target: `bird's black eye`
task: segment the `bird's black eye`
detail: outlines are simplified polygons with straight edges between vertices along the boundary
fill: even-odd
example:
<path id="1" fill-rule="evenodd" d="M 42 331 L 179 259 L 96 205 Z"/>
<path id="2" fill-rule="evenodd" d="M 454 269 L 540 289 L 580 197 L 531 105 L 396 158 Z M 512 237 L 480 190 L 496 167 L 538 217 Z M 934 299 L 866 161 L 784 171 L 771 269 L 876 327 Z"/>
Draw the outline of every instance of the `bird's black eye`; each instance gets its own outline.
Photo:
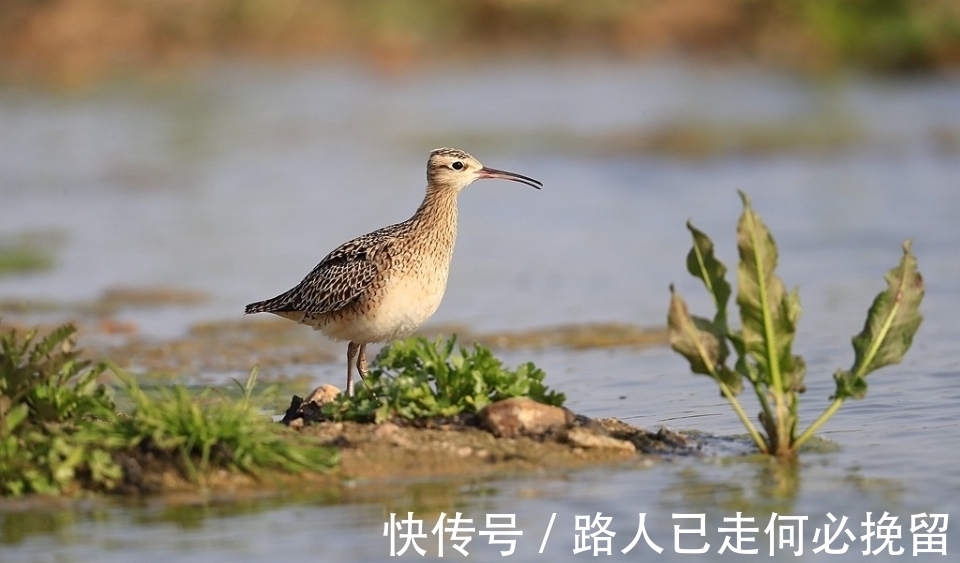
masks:
<path id="1" fill-rule="evenodd" d="M 459 170 L 457 171 L 464 169 L 464 163 L 460 161 L 456 161 L 451 164 L 451 167 L 455 170 Z"/>

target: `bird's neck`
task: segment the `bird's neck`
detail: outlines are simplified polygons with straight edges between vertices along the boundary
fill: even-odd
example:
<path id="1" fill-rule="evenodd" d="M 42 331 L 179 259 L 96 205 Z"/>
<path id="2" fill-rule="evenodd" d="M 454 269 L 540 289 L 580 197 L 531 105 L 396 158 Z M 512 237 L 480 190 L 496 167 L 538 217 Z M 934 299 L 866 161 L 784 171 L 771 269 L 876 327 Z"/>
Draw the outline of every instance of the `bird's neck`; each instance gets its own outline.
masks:
<path id="1" fill-rule="evenodd" d="M 447 189 L 433 189 L 429 186 L 423 201 L 411 219 L 414 230 L 435 237 L 440 237 L 449 241 L 451 246 L 456 237 L 457 227 L 457 191 Z"/>

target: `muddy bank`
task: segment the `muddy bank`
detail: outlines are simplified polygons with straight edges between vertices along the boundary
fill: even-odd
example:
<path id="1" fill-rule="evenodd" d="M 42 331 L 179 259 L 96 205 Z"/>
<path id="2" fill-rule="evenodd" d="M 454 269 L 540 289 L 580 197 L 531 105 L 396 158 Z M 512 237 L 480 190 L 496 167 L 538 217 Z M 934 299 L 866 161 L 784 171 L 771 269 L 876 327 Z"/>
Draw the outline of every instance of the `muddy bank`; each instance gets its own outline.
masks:
<path id="1" fill-rule="evenodd" d="M 475 476 L 576 468 L 584 466 L 644 459 L 648 461 L 660 460 L 667 456 L 696 454 L 700 449 L 699 444 L 676 432 L 662 428 L 656 432 L 649 432 L 613 418 L 592 419 L 560 407 L 550 406 L 521 397 L 502 400 L 489 405 L 475 414 L 465 413 L 455 416 L 413 420 L 398 418 L 380 424 L 326 421 L 321 410 L 322 404 L 335 399 L 340 390 L 330 385 L 319 386 L 306 400 L 294 396 L 282 422 L 304 436 L 315 438 L 320 445 L 336 447 L 340 453 L 339 478 L 347 480 L 362 480 Z"/>
<path id="2" fill-rule="evenodd" d="M 675 456 L 698 455 L 701 450 L 700 442 L 680 433 L 665 429 L 652 432 L 635 427 L 617 419 L 594 419 L 571 414 L 570 423 L 537 435 L 516 434 L 510 437 L 498 437 L 484 427 L 476 415 L 466 415 L 440 420 L 401 421 L 372 424 L 349 422 L 328 422 L 310 423 L 288 431 L 315 443 L 317 447 L 337 448 L 340 463 L 330 472 L 298 475 L 271 472 L 255 476 L 218 469 L 201 476 L 199 480 L 190 480 L 181 459 L 163 456 L 145 447 L 117 457 L 125 473 L 122 482 L 111 492 L 125 495 L 244 494 L 255 489 L 258 494 L 280 493 L 292 486 L 335 492 L 354 482 L 395 482 L 399 480 L 419 480 L 500 476 L 533 472 L 557 472 L 607 464 L 628 463 L 657 463 Z"/>
<path id="3" fill-rule="evenodd" d="M 419 480 L 502 476 L 534 472 L 556 472 L 617 463 L 658 463 L 675 456 L 697 455 L 701 449 L 700 443 L 683 434 L 664 429 L 648 432 L 612 418 L 595 420 L 579 416 L 567 429 L 541 436 L 498 437 L 467 419 L 437 422 L 365 424 L 350 422 L 325 422 L 290 431 L 316 442 L 317 447 L 335 447 L 339 453 L 339 465 L 330 472 L 297 475 L 273 472 L 252 475 L 216 468 L 192 480 L 178 456 L 163 455 L 147 447 L 115 456 L 124 472 L 123 480 L 113 489 L 105 492 L 127 496 L 158 495 L 214 495 L 279 494 L 293 486 L 335 492 L 354 482 L 395 482 L 399 480 Z"/>
<path id="4" fill-rule="evenodd" d="M 688 455 L 697 452 L 696 444 L 689 444 L 684 436 L 670 431 L 651 433 L 628 425 L 616 419 L 591 420 L 581 417 L 577 424 L 565 431 L 542 437 L 518 436 L 500 439 L 478 426 L 447 424 L 423 428 L 388 423 L 377 425 L 350 423 L 325 423 L 305 428 L 302 432 L 316 436 L 322 443 L 337 444 L 341 453 L 341 465 L 337 472 L 342 479 L 381 479 L 500 475 L 523 472 L 570 469 L 609 463 L 645 460 L 653 463 L 669 455 Z"/>

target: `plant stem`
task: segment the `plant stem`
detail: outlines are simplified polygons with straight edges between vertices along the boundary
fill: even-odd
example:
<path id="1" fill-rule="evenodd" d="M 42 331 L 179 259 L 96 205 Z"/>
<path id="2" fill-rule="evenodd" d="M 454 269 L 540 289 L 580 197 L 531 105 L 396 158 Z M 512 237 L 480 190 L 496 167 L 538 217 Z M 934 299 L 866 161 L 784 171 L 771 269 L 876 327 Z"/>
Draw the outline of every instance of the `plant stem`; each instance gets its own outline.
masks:
<path id="1" fill-rule="evenodd" d="M 728 386 L 717 378 L 718 383 L 722 393 L 727 399 L 752 438 L 762 453 L 769 453 L 769 447 L 767 443 L 759 433 Z"/>
<path id="2" fill-rule="evenodd" d="M 712 360 L 705 350 L 701 341 L 697 338 L 695 334 L 691 334 L 690 337 L 697 347 L 698 352 L 711 376 L 719 385 L 722 393 L 727 399 L 752 438 L 763 453 L 768 453 L 769 448 L 743 409 L 732 390 L 725 384 L 717 372 L 716 365 Z M 761 402 L 766 410 L 768 407 L 762 399 Z"/>
<path id="3" fill-rule="evenodd" d="M 754 250 L 754 260 L 757 268 L 758 288 L 763 319 L 766 347 L 767 362 L 770 373 L 773 397 L 775 402 L 777 435 L 776 444 L 777 453 L 789 447 L 790 437 L 790 428 L 785 410 L 779 360 L 776 349 L 775 336 L 768 299 L 765 274 L 758 250 L 760 247 L 755 224 L 754 224 L 752 213 L 747 215 L 750 226 L 750 234 Z"/>
<path id="4" fill-rule="evenodd" d="M 831 404 L 799 437 L 794 440 L 793 445 L 793 449 L 798 450 L 803 443 L 813 436 L 816 431 L 843 405 L 845 398 L 836 398 Z"/>
<path id="5" fill-rule="evenodd" d="M 759 403 L 763 412 L 767 419 L 773 420 L 773 418 L 771 410 L 765 394 L 764 393 L 762 387 L 755 385 L 753 387 Z M 773 439 L 772 435 L 770 438 Z"/>

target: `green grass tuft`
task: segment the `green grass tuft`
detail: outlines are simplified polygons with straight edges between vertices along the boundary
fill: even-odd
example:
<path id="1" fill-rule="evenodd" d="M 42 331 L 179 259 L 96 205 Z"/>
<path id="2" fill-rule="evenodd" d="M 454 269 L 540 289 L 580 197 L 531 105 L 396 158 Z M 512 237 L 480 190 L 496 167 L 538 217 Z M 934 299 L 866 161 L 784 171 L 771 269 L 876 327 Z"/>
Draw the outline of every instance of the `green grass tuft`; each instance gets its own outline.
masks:
<path id="1" fill-rule="evenodd" d="M 274 423 L 270 417 L 261 414 L 252 400 L 258 374 L 255 368 L 241 386 L 242 394 L 238 401 L 207 387 L 197 396 L 181 385 L 157 388 L 155 395 L 145 392 L 133 377 L 116 370 L 121 375 L 123 392 L 132 399 L 134 406 L 131 416 L 120 416 L 112 427 L 101 427 L 104 439 L 117 449 L 131 449 L 141 447 L 179 457 L 190 478 L 197 481 L 214 466 L 259 476 L 266 470 L 277 470 L 294 473 L 327 470 L 337 463 L 337 451 L 308 444 L 296 433 Z"/>

